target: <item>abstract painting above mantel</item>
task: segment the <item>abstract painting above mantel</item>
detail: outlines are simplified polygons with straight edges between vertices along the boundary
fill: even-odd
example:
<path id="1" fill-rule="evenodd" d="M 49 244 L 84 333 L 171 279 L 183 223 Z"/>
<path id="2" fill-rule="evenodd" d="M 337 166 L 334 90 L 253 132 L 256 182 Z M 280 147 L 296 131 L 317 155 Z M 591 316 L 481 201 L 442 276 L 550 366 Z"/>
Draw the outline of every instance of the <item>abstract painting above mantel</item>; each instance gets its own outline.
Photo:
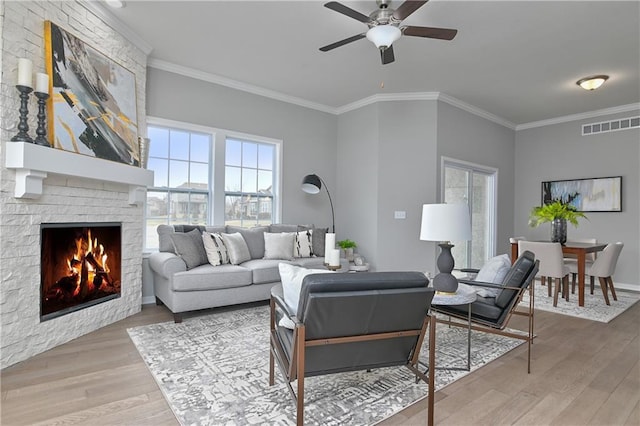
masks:
<path id="1" fill-rule="evenodd" d="M 135 166 L 139 165 L 139 148 L 137 138 L 136 82 L 134 74 L 130 71 L 50 21 L 45 21 L 46 68 L 52 85 L 51 97 L 48 104 L 49 134 L 55 148 L 66 150 Z"/>
<path id="2" fill-rule="evenodd" d="M 568 180 L 550 181 L 542 182 L 542 204 L 557 200 L 568 202 L 580 212 L 622 212 L 622 176 L 612 177 L 592 178 Z"/>

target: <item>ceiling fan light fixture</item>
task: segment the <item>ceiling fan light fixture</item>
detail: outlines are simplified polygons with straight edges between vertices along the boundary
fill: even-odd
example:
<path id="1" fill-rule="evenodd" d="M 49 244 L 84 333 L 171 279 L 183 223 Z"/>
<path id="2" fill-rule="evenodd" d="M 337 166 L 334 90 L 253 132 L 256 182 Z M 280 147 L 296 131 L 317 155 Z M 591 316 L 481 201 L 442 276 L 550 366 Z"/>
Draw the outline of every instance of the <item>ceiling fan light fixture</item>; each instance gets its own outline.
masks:
<path id="1" fill-rule="evenodd" d="M 387 48 L 392 45 L 395 41 L 399 39 L 402 33 L 398 27 L 388 24 L 383 25 L 377 25 L 372 27 L 367 31 L 366 36 L 368 40 L 375 44 L 377 48 Z"/>
<path id="2" fill-rule="evenodd" d="M 594 90 L 600 87 L 610 76 L 604 75 L 596 75 L 598 76 L 587 77 L 579 80 L 575 83 L 584 89 L 590 91 Z"/>

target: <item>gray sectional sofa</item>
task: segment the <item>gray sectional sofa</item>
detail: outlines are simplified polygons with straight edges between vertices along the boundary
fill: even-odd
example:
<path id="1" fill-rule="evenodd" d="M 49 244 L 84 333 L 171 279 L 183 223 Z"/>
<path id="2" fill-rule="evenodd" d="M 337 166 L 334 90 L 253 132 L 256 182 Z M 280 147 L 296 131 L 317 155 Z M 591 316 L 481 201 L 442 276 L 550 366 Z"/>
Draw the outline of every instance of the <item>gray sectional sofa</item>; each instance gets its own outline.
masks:
<path id="1" fill-rule="evenodd" d="M 160 225 L 157 229 L 160 241 L 160 252 L 149 255 L 149 263 L 153 276 L 156 303 L 166 305 L 174 315 L 175 322 L 181 322 L 184 312 L 264 300 L 268 300 L 270 296 L 270 289 L 281 281 L 278 268 L 279 263 L 284 262 L 309 268 L 324 268 L 324 239 L 327 229 L 304 225 L 273 224 L 249 229 L 230 226 L 220 226 Z M 198 246 L 198 234 L 201 238 L 203 230 L 212 234 L 241 234 L 249 250 L 250 259 L 237 264 L 223 264 L 214 266 L 208 261 L 206 252 Z M 311 230 L 314 256 L 276 259 L 271 258 L 265 259 L 265 233 L 290 233 Z M 342 258 L 343 269 L 348 270 L 348 262 Z M 194 246 L 185 248 L 185 241 Z"/>

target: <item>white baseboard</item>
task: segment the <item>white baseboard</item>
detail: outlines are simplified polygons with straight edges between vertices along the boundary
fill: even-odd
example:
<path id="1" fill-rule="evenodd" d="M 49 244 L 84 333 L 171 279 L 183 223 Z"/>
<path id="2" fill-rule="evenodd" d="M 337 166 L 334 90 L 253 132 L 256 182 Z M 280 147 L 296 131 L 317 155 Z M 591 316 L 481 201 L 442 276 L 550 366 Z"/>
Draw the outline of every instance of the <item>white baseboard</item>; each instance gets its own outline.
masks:
<path id="1" fill-rule="evenodd" d="M 629 291 L 636 292 L 640 292 L 640 285 L 638 284 L 634 284 L 624 283 L 614 282 L 614 285 L 616 289 L 624 290 Z"/>

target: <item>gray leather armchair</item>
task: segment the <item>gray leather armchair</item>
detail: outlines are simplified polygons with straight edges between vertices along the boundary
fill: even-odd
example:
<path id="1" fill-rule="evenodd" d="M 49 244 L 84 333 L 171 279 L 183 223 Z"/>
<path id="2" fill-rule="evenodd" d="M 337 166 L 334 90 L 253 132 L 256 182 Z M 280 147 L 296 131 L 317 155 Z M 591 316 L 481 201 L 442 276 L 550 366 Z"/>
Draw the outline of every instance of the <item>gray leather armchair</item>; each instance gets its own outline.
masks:
<path id="1" fill-rule="evenodd" d="M 297 316 L 291 315 L 282 295 L 281 286 L 272 288 L 270 330 L 270 367 L 269 384 L 274 385 L 274 365 L 277 364 L 297 405 L 297 424 L 302 426 L 304 417 L 304 377 L 393 366 L 406 366 L 428 385 L 429 424 L 433 424 L 434 383 L 432 372 L 427 375 L 418 370 L 418 359 L 427 328 L 429 326 L 429 366 L 435 365 L 435 320 L 428 314 L 435 290 L 428 288 L 428 280 L 421 272 L 379 272 L 351 274 L 310 274 L 303 280 Z M 288 317 L 296 324 L 293 330 L 277 325 L 282 314 Z M 290 384 L 297 379 L 297 392 Z"/>
<path id="2" fill-rule="evenodd" d="M 525 340 L 528 344 L 528 370 L 530 374 L 531 354 L 531 348 L 534 332 L 534 304 L 535 298 L 533 281 L 539 269 L 539 262 L 531 251 L 524 251 L 514 263 L 504 279 L 501 285 L 461 279 L 459 282 L 477 287 L 496 288 L 501 291 L 494 297 L 482 297 L 478 295 L 477 300 L 469 305 L 441 305 L 432 306 L 432 311 L 449 316 L 449 320 L 437 320 L 450 325 L 467 327 L 468 314 L 469 306 L 471 306 L 471 313 L 472 329 Z M 528 317 L 528 329 L 526 335 L 510 332 L 505 329 L 512 315 L 523 315 Z M 529 304 L 528 309 L 517 309 L 526 290 L 529 290 Z M 451 321 L 451 316 L 465 321 L 464 323 Z"/>

